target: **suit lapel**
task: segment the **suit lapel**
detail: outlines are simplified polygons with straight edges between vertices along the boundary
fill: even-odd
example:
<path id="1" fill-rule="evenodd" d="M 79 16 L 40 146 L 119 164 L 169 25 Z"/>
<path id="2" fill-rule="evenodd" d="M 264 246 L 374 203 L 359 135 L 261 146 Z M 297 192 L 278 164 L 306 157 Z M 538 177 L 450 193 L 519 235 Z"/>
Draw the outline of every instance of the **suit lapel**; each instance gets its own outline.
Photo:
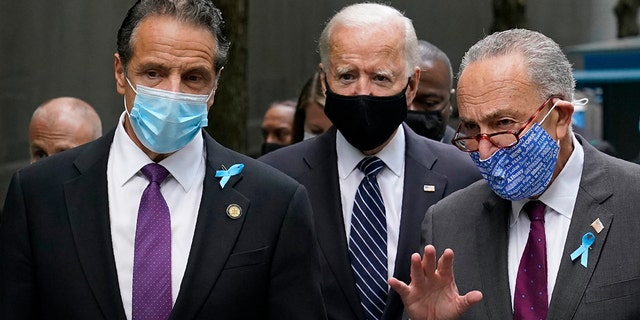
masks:
<path id="1" fill-rule="evenodd" d="M 475 220 L 478 222 L 476 226 L 476 251 L 479 264 L 480 281 L 482 282 L 481 290 L 483 293 L 483 302 L 488 312 L 488 317 L 492 319 L 508 319 L 512 318 L 511 301 L 508 276 L 508 256 L 507 252 L 508 248 L 508 218 L 511 210 L 510 202 L 500 198 L 491 192 L 490 198 L 483 204 L 482 218 Z"/>
<path id="2" fill-rule="evenodd" d="M 314 214 L 319 245 L 323 256 L 350 306 L 353 312 L 360 319 L 364 318 L 350 264 L 344 222 L 342 215 L 342 208 L 338 176 L 336 146 L 336 129 L 332 127 L 327 133 L 317 137 L 318 141 L 303 157 L 309 169 L 302 177 L 295 177 L 307 188 Z"/>
<path id="3" fill-rule="evenodd" d="M 420 226 L 429 207 L 443 198 L 447 182 L 447 178 L 430 170 L 437 159 L 426 143 L 422 143 L 413 132 L 405 130 L 406 143 L 405 158 L 405 170 L 403 188 L 403 193 L 399 239 L 397 257 L 408 257 L 415 252 L 419 252 L 420 246 Z M 410 281 L 410 259 L 396 259 L 394 276 L 403 281 Z M 425 191 L 425 187 L 429 190 L 435 191 Z"/>
<path id="4" fill-rule="evenodd" d="M 192 244 L 185 272 L 177 299 L 171 315 L 171 319 L 193 319 L 204 304 L 222 271 L 226 261 L 230 255 L 236 240 L 242 228 L 250 203 L 246 197 L 234 189 L 234 186 L 242 180 L 242 174 L 231 177 L 223 189 L 219 184 L 220 178 L 215 178 L 215 172 L 223 165 L 227 168 L 239 161 L 233 154 L 213 140 L 209 135 L 204 133 L 207 151 L 206 168 L 202 197 Z M 234 219 L 228 216 L 228 208 L 233 205 L 240 207 L 241 215 Z"/>
<path id="5" fill-rule="evenodd" d="M 613 184 L 607 169 L 606 162 L 602 160 L 602 155 L 587 143 L 582 143 L 584 150 L 584 163 L 580 185 L 572 218 L 564 249 L 562 258 L 548 313 L 548 319 L 570 319 L 576 311 L 598 262 L 602 249 L 607 238 L 609 228 L 614 217 L 612 212 L 605 209 L 602 205 L 612 194 Z M 588 259 L 587 268 L 582 266 L 579 258 L 574 261 L 570 259 L 570 254 L 581 245 L 583 235 L 587 232 L 593 232 L 596 236 L 595 241 L 588 252 Z M 597 218 L 603 223 L 604 228 L 600 233 L 596 233 L 590 225 Z"/>
<path id="6" fill-rule="evenodd" d="M 79 172 L 79 176 L 63 185 L 71 228 L 78 254 L 86 278 L 101 309 L 105 319 L 125 319 L 125 315 L 119 288 L 111 238 L 110 227 L 106 169 L 109 151 L 115 130 L 112 130 L 97 141 L 87 146 L 84 152 L 80 154 L 74 163 Z"/>
<path id="7" fill-rule="evenodd" d="M 427 143 L 423 142 L 416 134 L 409 130 L 405 130 L 405 168 L 399 237 L 394 270 L 394 277 L 407 283 L 410 282 L 410 254 L 420 251 L 420 227 L 428 208 L 444 197 L 444 193 L 447 183 L 447 178 L 431 170 L 437 159 Z M 395 314 L 401 314 L 402 305 L 399 295 L 392 289 L 387 300 L 387 305 L 383 319 L 390 317 Z M 425 191 L 425 187 L 429 190 L 433 189 L 435 191 Z"/>

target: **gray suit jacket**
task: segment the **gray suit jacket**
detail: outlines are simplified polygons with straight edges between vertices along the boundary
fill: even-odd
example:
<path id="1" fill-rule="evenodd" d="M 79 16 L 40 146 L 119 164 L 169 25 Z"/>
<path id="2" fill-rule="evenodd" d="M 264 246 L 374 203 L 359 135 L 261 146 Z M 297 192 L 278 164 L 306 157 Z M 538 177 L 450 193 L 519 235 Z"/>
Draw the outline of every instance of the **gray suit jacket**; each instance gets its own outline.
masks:
<path id="1" fill-rule="evenodd" d="M 353 277 L 349 258 L 343 218 L 337 167 L 336 142 L 336 128 L 331 128 L 321 136 L 266 154 L 261 160 L 281 170 L 297 180 L 307 188 L 311 202 L 321 255 L 323 296 L 329 319 L 365 319 Z M 427 208 L 451 193 L 481 179 L 479 172 L 473 164 L 469 157 L 452 146 L 428 139 L 415 134 L 407 125 L 403 125 L 406 137 L 405 170 L 400 232 L 394 277 L 407 282 L 410 278 L 410 255 L 418 250 L 420 226 Z M 391 291 L 382 319 L 400 319 L 403 311 L 403 306 L 398 294 Z M 422 189 L 424 185 L 435 185 L 435 192 L 426 192 Z"/>
<path id="2" fill-rule="evenodd" d="M 635 244 L 640 231 L 639 197 L 640 183 L 640 166 L 605 155 L 578 137 L 584 149 L 584 165 L 581 181 L 557 279 L 549 308 L 548 319 L 640 319 L 640 251 Z M 454 194 L 429 209 L 423 224 L 422 243 L 435 245 L 439 256 L 445 248 L 452 248 L 455 254 L 454 271 L 455 279 L 461 294 L 475 289 L 483 292 L 483 300 L 464 315 L 462 319 L 512 319 L 512 314 L 507 265 L 508 235 L 508 225 L 511 203 L 494 194 L 484 180 Z M 588 255 L 588 268 L 584 268 L 578 260 L 572 261 L 569 256 L 581 243 L 582 236 L 593 228 L 589 226 L 598 217 L 606 228 L 599 233 Z"/>
<path id="3" fill-rule="evenodd" d="M 292 179 L 257 161 L 224 148 L 205 133 L 206 167 L 202 198 L 186 269 L 170 319 L 325 319 L 320 290 L 320 273 L 310 206 L 304 188 Z M 118 282 L 111 239 L 107 187 L 107 160 L 114 133 L 113 129 L 105 136 L 91 143 L 53 156 L 17 172 L 11 181 L 0 231 L 0 319 L 125 319 Z M 232 177 L 222 189 L 214 173 L 223 165 L 229 167 L 236 163 L 245 163 L 243 173 Z M 243 212 L 237 220 L 228 217 L 226 210 L 230 204 L 237 204 Z"/>

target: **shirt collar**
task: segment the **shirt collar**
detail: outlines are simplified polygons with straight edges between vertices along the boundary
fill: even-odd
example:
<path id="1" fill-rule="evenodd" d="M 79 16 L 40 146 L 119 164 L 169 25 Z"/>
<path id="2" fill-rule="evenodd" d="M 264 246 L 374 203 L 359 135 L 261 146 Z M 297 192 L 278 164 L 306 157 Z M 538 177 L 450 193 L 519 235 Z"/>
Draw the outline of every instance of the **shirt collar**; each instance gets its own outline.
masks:
<path id="1" fill-rule="evenodd" d="M 571 131 L 571 134 L 574 149 L 567 162 L 554 181 L 538 199 L 550 208 L 569 219 L 571 219 L 577 196 L 581 179 L 584 160 L 584 152 L 583 148 Z M 512 209 L 511 224 L 515 223 L 522 208 L 529 199 L 518 201 L 512 201 Z"/>
<path id="2" fill-rule="evenodd" d="M 124 118 L 126 113 L 124 111 L 119 119 L 118 125 L 116 129 L 112 146 L 112 152 L 115 152 L 114 163 L 114 170 L 119 173 L 116 177 L 116 181 L 117 185 L 122 186 L 138 173 L 142 167 L 153 162 L 131 139 L 126 132 L 124 126 Z M 201 134 L 197 134 L 194 139 L 184 147 L 158 163 L 162 165 L 166 168 L 187 193 L 194 184 L 197 171 L 203 167 L 205 162 L 204 140 Z"/>
<path id="3" fill-rule="evenodd" d="M 393 137 L 385 147 L 375 155 L 383 161 L 388 169 L 394 174 L 399 177 L 400 176 L 404 165 L 405 145 L 405 133 L 401 124 L 396 131 Z M 347 142 L 347 141 L 338 129 L 336 136 L 336 149 L 338 157 L 338 169 L 340 178 L 345 179 L 355 170 L 358 163 L 367 156 Z"/>

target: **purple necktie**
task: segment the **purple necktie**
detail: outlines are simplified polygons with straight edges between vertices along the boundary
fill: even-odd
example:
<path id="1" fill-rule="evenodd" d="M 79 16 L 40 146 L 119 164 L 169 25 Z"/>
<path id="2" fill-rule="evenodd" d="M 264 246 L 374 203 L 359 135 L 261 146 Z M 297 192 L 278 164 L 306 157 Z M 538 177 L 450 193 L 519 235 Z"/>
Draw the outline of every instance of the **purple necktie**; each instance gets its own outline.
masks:
<path id="1" fill-rule="evenodd" d="M 171 226 L 169 209 L 160 191 L 160 185 L 169 174 L 166 168 L 156 163 L 152 163 L 143 167 L 141 171 L 150 182 L 142 194 L 137 220 L 135 240 L 134 259 L 132 307 L 134 320 L 168 319 L 172 308 L 171 271 Z"/>
<path id="2" fill-rule="evenodd" d="M 527 203 L 524 208 L 530 219 L 530 230 L 527 242 L 520 263 L 517 276 L 514 298 L 514 320 L 527 319 L 546 319 L 548 310 L 547 277 L 546 240 L 544 225 L 544 221 L 545 205 L 541 202 L 536 200 Z"/>

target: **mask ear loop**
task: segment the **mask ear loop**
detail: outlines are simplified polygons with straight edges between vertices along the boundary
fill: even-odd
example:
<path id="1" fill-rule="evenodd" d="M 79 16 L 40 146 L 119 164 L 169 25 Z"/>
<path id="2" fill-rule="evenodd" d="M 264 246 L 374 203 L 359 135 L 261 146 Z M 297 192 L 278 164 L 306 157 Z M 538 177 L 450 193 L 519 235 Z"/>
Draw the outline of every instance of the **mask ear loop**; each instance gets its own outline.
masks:
<path id="1" fill-rule="evenodd" d="M 541 126 L 542 124 L 553 110 L 560 101 L 561 101 L 563 100 L 558 100 L 547 113 L 539 123 Z"/>
<path id="2" fill-rule="evenodd" d="M 588 102 L 588 98 L 584 98 L 580 99 L 571 101 L 571 104 L 574 106 L 583 106 L 587 105 Z M 558 100 L 547 113 L 539 123 L 540 125 L 544 122 L 551 112 L 561 100 Z M 559 141 L 556 142 L 559 144 Z"/>
<path id="3" fill-rule="evenodd" d="M 581 98 L 583 99 L 574 100 L 570 103 L 574 106 L 583 106 L 587 105 L 588 101 L 589 101 L 588 98 Z M 544 122 L 551 112 L 561 100 L 558 100 L 547 113 L 540 122 L 541 125 Z"/>
<path id="4" fill-rule="evenodd" d="M 585 97 L 585 98 L 580 99 L 576 100 L 574 100 L 570 103 L 574 106 L 586 106 L 588 103 L 589 99 Z"/>
<path id="5" fill-rule="evenodd" d="M 539 125 L 542 125 L 543 121 L 544 122 L 551 112 L 561 100 L 558 100 L 547 113 L 539 123 Z M 555 141 L 558 146 L 560 146 L 560 140 L 556 140 L 558 141 Z"/>
<path id="6" fill-rule="evenodd" d="M 587 106 L 589 99 L 585 97 L 585 98 L 580 99 L 576 100 L 574 100 L 570 103 L 575 107 L 576 106 Z"/>
<path id="7" fill-rule="evenodd" d="M 126 113 L 129 118 L 130 116 L 130 114 L 128 110 L 127 111 L 126 95 L 123 95 L 124 106 L 125 112 Z M 138 94 L 136 88 L 135 90 L 131 83 L 129 79 L 125 75 L 125 79 L 128 84 L 132 90 L 136 93 L 136 95 Z"/>
<path id="8" fill-rule="evenodd" d="M 129 78 L 125 76 L 125 79 L 128 84 L 133 91 L 137 94 L 138 94 L 137 90 L 133 87 L 129 79 L 127 79 Z"/>

